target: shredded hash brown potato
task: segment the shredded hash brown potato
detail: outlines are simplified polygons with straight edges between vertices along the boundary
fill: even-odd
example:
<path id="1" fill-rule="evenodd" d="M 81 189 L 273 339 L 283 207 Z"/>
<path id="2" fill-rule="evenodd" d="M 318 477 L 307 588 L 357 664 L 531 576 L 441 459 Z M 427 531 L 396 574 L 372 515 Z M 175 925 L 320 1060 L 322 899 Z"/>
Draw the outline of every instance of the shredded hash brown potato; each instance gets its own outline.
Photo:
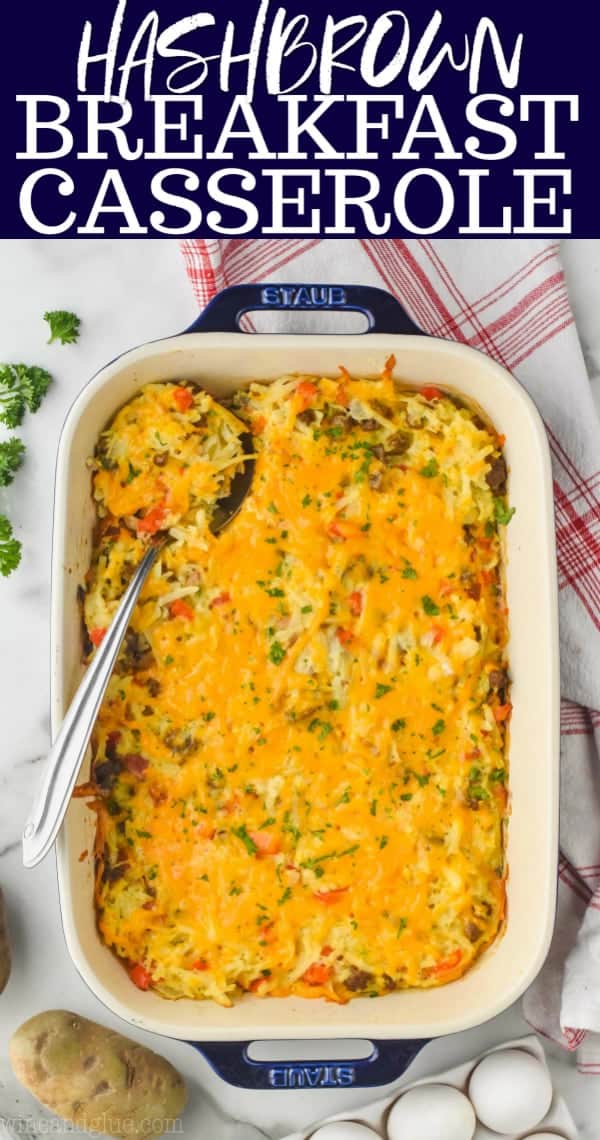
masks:
<path id="1" fill-rule="evenodd" d="M 462 975 L 500 932 L 505 906 L 504 821 L 507 809 L 506 735 L 510 711 L 505 653 L 507 626 L 502 574 L 502 527 L 509 521 L 501 438 L 473 409 L 433 386 L 411 391 L 394 379 L 392 359 L 377 379 L 286 376 L 236 393 L 231 414 L 185 382 L 148 385 L 120 411 L 101 438 L 93 466 L 99 529 L 83 607 L 90 649 L 100 640 L 150 534 L 166 527 L 171 535 L 144 589 L 96 726 L 92 778 L 79 792 L 92 797 L 98 815 L 96 901 L 100 935 L 125 964 L 134 983 L 168 998 L 211 999 L 227 1007 L 242 995 L 322 997 L 336 1002 L 405 988 L 438 986 Z M 237 517 L 218 538 L 207 529 L 210 512 L 240 460 L 240 420 L 253 431 L 257 456 L 253 486 Z"/>

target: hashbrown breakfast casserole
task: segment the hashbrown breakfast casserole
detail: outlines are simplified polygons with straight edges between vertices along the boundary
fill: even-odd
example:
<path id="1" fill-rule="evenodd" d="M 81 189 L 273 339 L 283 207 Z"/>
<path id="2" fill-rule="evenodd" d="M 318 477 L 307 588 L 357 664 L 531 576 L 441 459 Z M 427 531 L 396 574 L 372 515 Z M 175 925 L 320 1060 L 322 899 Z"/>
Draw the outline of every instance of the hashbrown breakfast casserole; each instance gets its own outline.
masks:
<path id="1" fill-rule="evenodd" d="M 473 409 L 434 386 L 411 390 L 394 379 L 392 359 L 378 378 L 286 376 L 238 391 L 227 410 L 189 382 L 146 385 L 116 416 L 101 437 L 92 465 L 99 526 L 83 604 L 89 651 L 98 644 L 151 535 L 166 529 L 170 536 L 146 584 L 94 731 L 92 779 L 79 793 L 92 796 L 97 815 L 96 902 L 100 936 L 125 964 L 134 983 L 168 998 L 212 999 L 226 1007 L 242 995 L 323 997 L 340 1002 L 402 988 L 436 986 L 461 976 L 499 933 L 505 908 L 504 822 L 507 810 L 506 736 L 510 712 L 506 659 L 507 618 L 502 573 L 502 527 L 509 521 L 502 437 Z M 257 464 L 251 490 L 235 520 L 216 538 L 209 529 L 211 511 L 240 462 L 240 431 L 252 430 Z"/>

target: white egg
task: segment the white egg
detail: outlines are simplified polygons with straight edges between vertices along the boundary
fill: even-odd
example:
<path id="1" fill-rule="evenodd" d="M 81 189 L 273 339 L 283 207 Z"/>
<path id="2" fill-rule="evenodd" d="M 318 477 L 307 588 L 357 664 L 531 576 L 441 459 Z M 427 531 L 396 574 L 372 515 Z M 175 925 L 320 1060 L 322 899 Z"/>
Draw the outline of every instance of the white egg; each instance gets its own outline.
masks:
<path id="1" fill-rule="evenodd" d="M 472 1140 L 475 1129 L 475 1114 L 467 1097 L 457 1089 L 448 1085 L 424 1084 L 409 1090 L 392 1106 L 387 1123 L 388 1140 L 441 1140 Z"/>
<path id="2" fill-rule="evenodd" d="M 347 1121 L 337 1121 L 324 1125 L 311 1135 L 311 1140 L 378 1140 L 377 1134 L 367 1126 L 359 1123 Z"/>
<path id="3" fill-rule="evenodd" d="M 480 1062 L 472 1073 L 469 1085 L 469 1096 L 481 1123 L 496 1133 L 521 1133 L 540 1124 L 550 1108 L 553 1093 L 551 1080 L 547 1071 L 538 1059 L 525 1051 L 517 1049 L 506 1049 L 489 1054 Z"/>

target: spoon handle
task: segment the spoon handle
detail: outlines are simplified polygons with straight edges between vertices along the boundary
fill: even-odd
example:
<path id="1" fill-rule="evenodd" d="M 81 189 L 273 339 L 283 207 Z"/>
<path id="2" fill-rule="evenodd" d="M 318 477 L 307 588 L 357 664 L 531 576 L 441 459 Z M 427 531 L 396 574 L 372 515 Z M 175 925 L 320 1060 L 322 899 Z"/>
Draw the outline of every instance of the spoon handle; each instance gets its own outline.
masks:
<path id="1" fill-rule="evenodd" d="M 157 556 L 160 546 L 154 546 L 148 550 L 132 578 L 120 602 L 114 617 L 82 680 L 70 705 L 55 741 L 48 755 L 41 790 L 23 830 L 22 845 L 24 866 L 30 868 L 36 866 L 44 857 L 54 843 L 68 806 L 73 788 L 88 746 L 93 727 L 140 592 Z"/>

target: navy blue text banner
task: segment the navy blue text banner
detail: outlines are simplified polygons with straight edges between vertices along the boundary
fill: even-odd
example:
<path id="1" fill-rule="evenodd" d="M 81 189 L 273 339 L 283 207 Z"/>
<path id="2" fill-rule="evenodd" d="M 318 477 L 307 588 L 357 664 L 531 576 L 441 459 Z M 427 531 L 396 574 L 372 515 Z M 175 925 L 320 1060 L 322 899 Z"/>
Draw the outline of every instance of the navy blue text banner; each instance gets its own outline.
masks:
<path id="1" fill-rule="evenodd" d="M 187 236 L 503 236 L 546 235 L 591 237 L 600 235 L 592 161 L 598 106 L 597 55 L 592 13 L 586 4 L 557 7 L 512 2 L 426 4 L 414 0 L 394 8 L 388 0 L 249 0 L 235 5 L 204 0 L 88 0 L 76 6 L 57 0 L 51 5 L 10 4 L 3 14 L 0 237 Z"/>

